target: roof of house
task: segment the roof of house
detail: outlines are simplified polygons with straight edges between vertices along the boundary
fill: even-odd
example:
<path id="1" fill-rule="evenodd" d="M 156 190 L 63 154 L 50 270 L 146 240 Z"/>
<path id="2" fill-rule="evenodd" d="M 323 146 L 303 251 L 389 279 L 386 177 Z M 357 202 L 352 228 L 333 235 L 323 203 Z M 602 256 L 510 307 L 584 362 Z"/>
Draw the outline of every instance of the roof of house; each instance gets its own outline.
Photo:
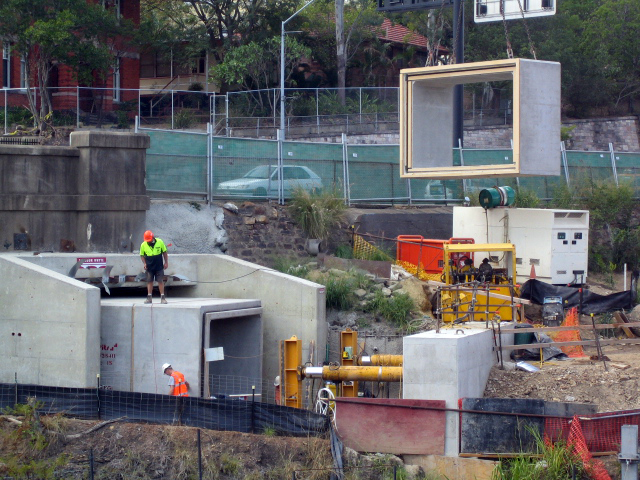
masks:
<path id="1" fill-rule="evenodd" d="M 393 24 L 390 20 L 385 18 L 380 26 L 375 27 L 375 31 L 380 39 L 396 43 L 402 43 L 427 48 L 428 46 L 428 39 L 424 36 L 417 33 L 400 24 Z"/>

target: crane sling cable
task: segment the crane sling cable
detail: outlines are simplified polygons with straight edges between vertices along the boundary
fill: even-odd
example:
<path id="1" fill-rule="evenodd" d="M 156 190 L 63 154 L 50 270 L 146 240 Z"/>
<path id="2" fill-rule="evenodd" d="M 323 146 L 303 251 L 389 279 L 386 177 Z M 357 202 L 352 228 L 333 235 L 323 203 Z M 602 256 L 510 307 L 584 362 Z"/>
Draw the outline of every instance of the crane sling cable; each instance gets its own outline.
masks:
<path id="1" fill-rule="evenodd" d="M 535 49 L 531 36 L 522 5 L 521 0 L 518 0 L 518 3 L 523 22 L 528 40 L 529 46 L 530 51 L 533 56 L 534 60 L 537 60 L 536 52 Z"/>

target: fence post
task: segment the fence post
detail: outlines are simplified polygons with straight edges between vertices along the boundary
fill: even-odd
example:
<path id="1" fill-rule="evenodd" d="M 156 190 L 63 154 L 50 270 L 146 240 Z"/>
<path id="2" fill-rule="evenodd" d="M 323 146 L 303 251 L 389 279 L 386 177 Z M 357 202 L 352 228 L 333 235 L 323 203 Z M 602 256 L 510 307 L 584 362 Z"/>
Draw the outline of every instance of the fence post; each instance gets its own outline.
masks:
<path id="1" fill-rule="evenodd" d="M 341 134 L 342 143 L 343 177 L 343 183 L 344 181 L 343 189 L 343 193 L 346 204 L 350 206 L 349 178 L 348 159 L 348 153 L 347 138 L 345 133 Z"/>
<path id="2" fill-rule="evenodd" d="M 362 87 L 359 87 L 359 123 L 362 124 Z"/>
<path id="3" fill-rule="evenodd" d="M 565 175 L 565 178 L 567 186 L 570 186 L 570 179 L 569 174 L 567 157 L 566 150 L 566 146 L 564 141 L 561 141 L 561 159 Z"/>
<path id="4" fill-rule="evenodd" d="M 80 107 L 79 90 L 79 86 L 76 86 L 76 128 L 80 129 Z"/>
<path id="5" fill-rule="evenodd" d="M 8 102 L 7 89 L 5 89 L 4 92 L 4 133 L 7 134 L 8 132 L 8 127 L 7 129 L 8 123 Z"/>
<path id="6" fill-rule="evenodd" d="M 412 205 L 412 192 L 411 187 L 410 178 L 407 178 L 406 181 L 407 185 L 408 205 Z M 445 199 L 446 197 L 446 185 L 445 187 Z M 393 182 L 393 178 L 392 176 L 392 180 Z"/>
<path id="7" fill-rule="evenodd" d="M 460 165 L 464 167 L 464 159 L 462 142 L 460 138 L 459 137 L 458 142 L 460 158 Z M 467 180 L 463 178 L 462 183 L 463 189 L 463 193 L 468 191 L 467 186 Z M 445 187 L 445 193 L 446 191 L 446 185 Z M 444 186 L 444 181 L 443 184 Z"/>
<path id="8" fill-rule="evenodd" d="M 318 135 L 320 134 L 320 130 L 319 113 L 319 90 L 320 89 L 316 88 L 316 115 L 317 131 Z"/>
<path id="9" fill-rule="evenodd" d="M 198 427 L 197 432 L 197 438 L 198 460 L 198 468 L 199 480 L 202 480 L 203 476 L 202 475 L 203 471 L 202 466 L 202 461 L 201 440 L 201 431 Z"/>
<path id="10" fill-rule="evenodd" d="M 14 405 L 17 405 L 18 403 L 18 387 L 17 372 L 14 372 Z"/>
<path id="11" fill-rule="evenodd" d="M 228 138 L 230 136 L 229 127 L 229 96 L 228 92 L 225 96 L 225 106 L 226 110 L 225 115 L 225 134 Z"/>
<path id="12" fill-rule="evenodd" d="M 621 480 L 636 480 L 638 477 L 638 462 L 639 458 L 638 451 L 638 425 L 623 425 L 621 428 L 621 451 L 618 456 L 621 466 Z"/>
<path id="13" fill-rule="evenodd" d="M 171 93 L 171 128 L 173 131 L 174 127 L 174 92 L 172 88 Z"/>
<path id="14" fill-rule="evenodd" d="M 281 181 L 278 182 L 278 204 L 282 205 L 284 202 L 282 192 L 283 183 L 282 179 L 282 175 L 283 153 L 283 142 L 282 138 L 283 134 L 283 130 L 278 128 L 277 133 L 277 145 L 278 143 L 277 152 L 277 164 L 278 174 L 277 178 Z"/>
<path id="15" fill-rule="evenodd" d="M 614 179 L 617 187 L 619 185 L 617 172 L 617 168 L 615 155 L 614 148 L 612 143 L 609 143 L 609 150 L 611 161 Z"/>
<path id="16" fill-rule="evenodd" d="M 139 133 L 139 116 L 136 116 L 134 120 L 134 133 Z"/>
<path id="17" fill-rule="evenodd" d="M 96 390 L 97 402 L 97 418 L 100 419 L 101 417 L 101 410 L 100 389 L 100 374 L 97 374 L 97 386 Z"/>
<path id="18" fill-rule="evenodd" d="M 90 448 L 89 455 L 89 479 L 92 480 L 94 479 L 94 461 L 93 448 Z"/>
<path id="19" fill-rule="evenodd" d="M 142 90 L 138 89 L 138 118 L 142 117 L 141 116 L 141 91 Z M 150 101 L 151 103 L 151 100 Z"/>
<path id="20" fill-rule="evenodd" d="M 255 389 L 256 389 L 255 385 L 252 385 L 252 392 L 251 411 L 251 433 L 253 434 L 255 433 L 254 416 L 254 411 L 255 393 Z"/>
<path id="21" fill-rule="evenodd" d="M 207 185 L 206 189 L 207 195 L 207 203 L 210 204 L 212 200 L 213 188 L 213 156 L 212 137 L 211 133 L 213 129 L 211 123 L 207 123 L 207 181 Z"/>

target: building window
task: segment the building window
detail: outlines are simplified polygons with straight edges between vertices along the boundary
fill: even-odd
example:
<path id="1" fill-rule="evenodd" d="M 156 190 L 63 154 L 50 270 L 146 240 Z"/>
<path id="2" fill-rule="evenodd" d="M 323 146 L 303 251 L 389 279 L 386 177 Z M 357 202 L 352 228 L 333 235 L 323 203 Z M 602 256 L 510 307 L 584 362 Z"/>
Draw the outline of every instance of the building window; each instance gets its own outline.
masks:
<path id="1" fill-rule="evenodd" d="M 113 101 L 117 102 L 121 101 L 121 58 L 117 57 L 115 60 L 115 64 L 113 70 Z"/>
<path id="2" fill-rule="evenodd" d="M 106 9 L 113 10 L 113 11 L 116 16 L 116 18 L 120 19 L 122 15 L 122 0 L 101 0 L 101 2 L 102 6 Z"/>
<path id="3" fill-rule="evenodd" d="M 3 71 L 2 86 L 4 88 L 10 88 L 10 46 L 7 42 L 3 44 L 2 71 Z"/>

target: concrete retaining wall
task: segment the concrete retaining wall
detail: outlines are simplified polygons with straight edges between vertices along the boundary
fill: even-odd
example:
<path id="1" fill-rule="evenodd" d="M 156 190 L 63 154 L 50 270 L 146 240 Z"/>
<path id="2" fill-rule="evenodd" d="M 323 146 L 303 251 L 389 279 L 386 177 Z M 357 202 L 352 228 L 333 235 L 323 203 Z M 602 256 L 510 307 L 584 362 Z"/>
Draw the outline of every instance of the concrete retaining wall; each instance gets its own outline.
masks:
<path id="1" fill-rule="evenodd" d="M 97 375 L 100 371 L 100 292 L 98 288 L 75 281 L 64 275 L 12 255 L 1 255 L 0 260 L 0 350 L 3 364 L 0 373 L 0 383 L 15 382 L 14 373 L 19 383 L 72 387 L 92 387 L 96 385 Z"/>
<path id="2" fill-rule="evenodd" d="M 126 133 L 83 131 L 70 134 L 71 147 L 0 146 L 0 242 L 9 250 L 60 251 L 103 251 L 108 252 L 132 250 L 131 236 L 144 224 L 145 215 L 150 203 L 145 186 L 145 172 L 146 150 L 149 146 L 148 135 Z"/>

